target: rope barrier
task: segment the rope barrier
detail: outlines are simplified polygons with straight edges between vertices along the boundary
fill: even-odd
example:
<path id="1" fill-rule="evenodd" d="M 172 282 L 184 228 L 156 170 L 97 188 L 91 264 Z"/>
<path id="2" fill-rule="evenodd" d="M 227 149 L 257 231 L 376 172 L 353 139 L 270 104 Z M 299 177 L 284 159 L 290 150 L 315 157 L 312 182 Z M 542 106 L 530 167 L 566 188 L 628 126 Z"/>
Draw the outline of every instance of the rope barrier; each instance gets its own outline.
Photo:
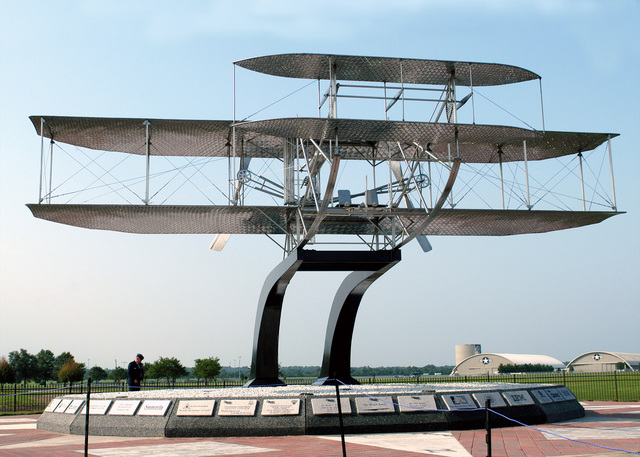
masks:
<path id="1" fill-rule="evenodd" d="M 609 447 L 606 446 L 570 438 L 545 430 L 534 427 L 513 419 L 490 408 L 471 408 L 446 410 L 440 409 L 429 409 L 411 406 L 403 405 L 399 403 L 391 402 L 369 394 L 363 391 L 353 387 L 353 385 L 348 385 L 338 379 L 334 379 L 331 381 L 336 381 L 346 387 L 358 393 L 381 402 L 398 406 L 399 407 L 403 406 L 407 408 L 429 412 L 446 412 L 453 411 L 460 412 L 483 411 L 486 409 L 492 413 L 514 423 L 527 428 L 537 431 L 541 433 L 550 435 L 573 442 L 587 445 L 603 449 L 637 455 L 640 455 L 640 452 L 636 452 L 627 450 Z"/>

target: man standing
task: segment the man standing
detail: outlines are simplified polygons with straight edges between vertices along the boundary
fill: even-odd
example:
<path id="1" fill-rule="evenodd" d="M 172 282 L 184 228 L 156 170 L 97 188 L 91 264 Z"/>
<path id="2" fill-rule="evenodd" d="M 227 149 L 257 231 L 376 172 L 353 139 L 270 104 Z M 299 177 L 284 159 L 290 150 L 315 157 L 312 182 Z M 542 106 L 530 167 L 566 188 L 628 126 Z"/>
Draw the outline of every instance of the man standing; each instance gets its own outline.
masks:
<path id="1" fill-rule="evenodd" d="M 144 372 L 143 367 L 141 362 L 144 358 L 143 354 L 138 353 L 134 361 L 130 362 L 128 366 L 128 379 L 129 391 L 139 391 L 141 383 L 144 377 Z"/>

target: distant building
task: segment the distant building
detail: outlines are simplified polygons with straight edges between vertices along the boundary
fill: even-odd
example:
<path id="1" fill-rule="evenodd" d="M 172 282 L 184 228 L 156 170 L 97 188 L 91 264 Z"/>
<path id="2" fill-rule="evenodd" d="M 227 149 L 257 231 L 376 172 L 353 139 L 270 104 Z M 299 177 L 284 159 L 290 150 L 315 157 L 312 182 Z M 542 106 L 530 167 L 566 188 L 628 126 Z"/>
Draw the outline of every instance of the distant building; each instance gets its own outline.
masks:
<path id="1" fill-rule="evenodd" d="M 457 375 L 466 376 L 489 374 L 498 374 L 499 365 L 516 365 L 533 364 L 550 365 L 556 370 L 562 370 L 566 368 L 564 364 L 558 360 L 552 357 L 543 355 L 515 354 L 499 354 L 488 353 L 484 354 L 475 354 L 465 359 L 455 366 L 451 374 L 453 376 Z"/>
<path id="2" fill-rule="evenodd" d="M 618 370 L 633 371 L 640 371 L 640 354 L 623 353 L 611 352 L 596 351 L 592 352 L 588 352 L 579 356 L 574 359 L 567 365 L 567 369 L 577 372 L 610 372 Z"/>
<path id="3" fill-rule="evenodd" d="M 480 344 L 461 344 L 455 346 L 455 350 L 456 362 L 454 363 L 458 364 L 467 358 L 473 355 L 479 354 L 482 352 Z"/>

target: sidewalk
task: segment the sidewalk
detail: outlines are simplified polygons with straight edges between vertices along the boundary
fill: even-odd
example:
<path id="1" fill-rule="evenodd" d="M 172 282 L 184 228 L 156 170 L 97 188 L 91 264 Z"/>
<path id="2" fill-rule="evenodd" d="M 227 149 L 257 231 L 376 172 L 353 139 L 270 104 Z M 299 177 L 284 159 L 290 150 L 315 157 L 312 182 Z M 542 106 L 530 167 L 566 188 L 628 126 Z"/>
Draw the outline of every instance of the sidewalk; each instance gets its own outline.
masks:
<path id="1" fill-rule="evenodd" d="M 533 429 L 525 426 L 492 430 L 492 452 L 494 457 L 599 456 L 640 455 L 640 403 L 585 402 L 586 417 L 578 420 L 538 426 Z M 257 457 L 296 456 L 312 457 L 343 456 L 340 436 L 241 437 L 237 438 L 140 438 L 91 436 L 89 440 L 89 455 L 97 457 L 168 457 L 253 456 Z M 452 457 L 487 456 L 484 430 L 467 430 L 463 431 L 359 435 L 346 436 L 347 456 L 354 457 L 368 456 L 401 457 L 431 455 Z M 84 437 L 64 435 L 35 429 L 38 416 L 1 416 L 0 421 L 0 457 L 18 456 L 77 457 L 84 454 Z M 618 450 L 636 453 L 623 453 Z"/>

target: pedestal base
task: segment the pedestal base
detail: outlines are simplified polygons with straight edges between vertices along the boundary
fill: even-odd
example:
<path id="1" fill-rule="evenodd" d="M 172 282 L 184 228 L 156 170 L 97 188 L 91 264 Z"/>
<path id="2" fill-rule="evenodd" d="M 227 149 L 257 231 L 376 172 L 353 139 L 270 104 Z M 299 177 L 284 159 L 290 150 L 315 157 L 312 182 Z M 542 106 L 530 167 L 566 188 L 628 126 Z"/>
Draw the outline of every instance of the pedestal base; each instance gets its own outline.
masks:
<path id="1" fill-rule="evenodd" d="M 282 386 L 223 389 L 169 390 L 99 394 L 92 394 L 89 431 L 90 435 L 152 437 L 192 437 L 314 435 L 340 433 L 335 386 Z M 567 389 L 549 385 L 493 383 L 489 384 L 449 384 L 375 385 L 339 386 L 345 434 L 447 430 L 484 428 L 485 420 L 484 406 L 487 396 L 492 399 L 492 409 L 509 418 L 528 424 L 538 424 L 584 417 L 584 409 Z M 57 397 L 38 421 L 38 429 L 71 434 L 84 434 L 86 417 L 83 406 L 77 406 L 84 398 L 81 394 Z M 492 427 L 516 425 L 495 413 L 491 418 Z M 76 412 L 65 412 L 63 407 L 56 407 L 62 399 L 75 400 Z"/>

